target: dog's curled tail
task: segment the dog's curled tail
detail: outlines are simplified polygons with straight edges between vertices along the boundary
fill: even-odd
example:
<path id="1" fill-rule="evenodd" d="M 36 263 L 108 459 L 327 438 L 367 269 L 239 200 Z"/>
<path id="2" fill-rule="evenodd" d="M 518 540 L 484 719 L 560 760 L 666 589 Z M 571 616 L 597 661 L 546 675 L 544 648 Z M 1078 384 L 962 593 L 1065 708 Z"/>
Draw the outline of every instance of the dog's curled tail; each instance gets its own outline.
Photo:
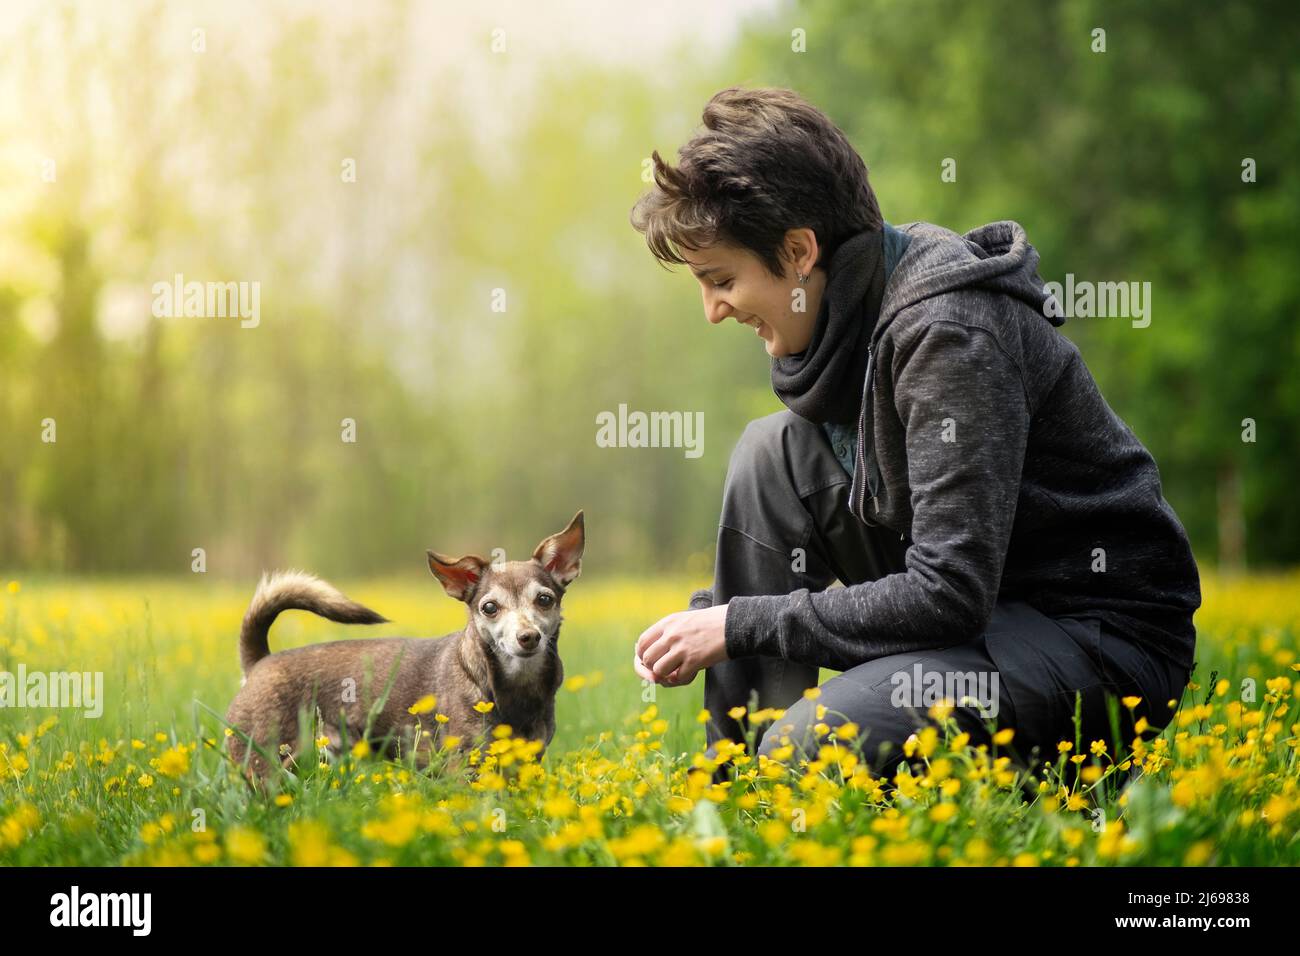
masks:
<path id="1" fill-rule="evenodd" d="M 291 570 L 263 575 L 243 619 L 240 636 L 240 663 L 245 676 L 257 662 L 269 655 L 268 631 L 280 612 L 292 609 L 305 610 L 335 622 L 351 624 L 370 624 L 385 623 L 389 620 L 374 611 L 349 599 L 330 584 L 306 572 Z"/>

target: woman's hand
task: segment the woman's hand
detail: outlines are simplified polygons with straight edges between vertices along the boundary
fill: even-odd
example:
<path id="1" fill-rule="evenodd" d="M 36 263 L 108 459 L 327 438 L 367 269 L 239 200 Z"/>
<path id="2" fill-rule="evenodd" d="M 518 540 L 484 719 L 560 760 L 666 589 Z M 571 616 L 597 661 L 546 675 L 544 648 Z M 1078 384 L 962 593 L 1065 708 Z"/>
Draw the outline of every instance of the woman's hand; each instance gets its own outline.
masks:
<path id="1" fill-rule="evenodd" d="M 683 686 L 691 683 L 700 670 L 729 659 L 725 647 L 725 623 L 727 608 L 725 604 L 703 609 L 676 612 L 659 620 L 640 635 L 636 645 L 634 668 L 641 678 L 666 686 Z"/>

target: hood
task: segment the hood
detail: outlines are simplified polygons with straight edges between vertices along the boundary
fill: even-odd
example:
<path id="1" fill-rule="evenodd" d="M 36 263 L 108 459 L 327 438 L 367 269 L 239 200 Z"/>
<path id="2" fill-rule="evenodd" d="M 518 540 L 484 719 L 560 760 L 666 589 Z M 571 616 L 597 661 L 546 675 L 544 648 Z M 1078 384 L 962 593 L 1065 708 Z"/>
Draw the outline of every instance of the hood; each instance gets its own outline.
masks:
<path id="1" fill-rule="evenodd" d="M 1037 271 L 1039 257 L 1019 223 L 1005 219 L 985 225 L 961 235 L 930 223 L 907 223 L 896 227 L 908 236 L 906 247 L 887 281 L 880 312 L 870 343 L 858 431 L 857 457 L 850 489 L 850 510 L 868 525 L 875 524 L 868 515 L 867 498 L 868 494 L 878 510 L 877 497 L 882 480 L 873 442 L 866 437 L 872 435 L 873 408 L 867 392 L 874 386 L 875 344 L 902 309 L 928 298 L 959 289 L 983 289 L 1008 295 L 1027 304 L 1044 320 L 1057 327 L 1065 323 L 1061 308 L 1046 310 L 1044 305 L 1051 297 Z"/>
<path id="2" fill-rule="evenodd" d="M 1065 320 L 1061 308 L 1051 309 L 1056 315 L 1047 315 L 1045 304 L 1051 296 L 1038 272 L 1039 254 L 1029 242 L 1022 226 L 1015 221 L 1005 220 L 987 224 L 961 235 L 930 223 L 910 223 L 898 226 L 911 240 L 889 281 L 875 338 L 898 311 L 924 299 L 962 288 L 985 289 L 1021 300 L 1054 326 L 1061 326 Z"/>

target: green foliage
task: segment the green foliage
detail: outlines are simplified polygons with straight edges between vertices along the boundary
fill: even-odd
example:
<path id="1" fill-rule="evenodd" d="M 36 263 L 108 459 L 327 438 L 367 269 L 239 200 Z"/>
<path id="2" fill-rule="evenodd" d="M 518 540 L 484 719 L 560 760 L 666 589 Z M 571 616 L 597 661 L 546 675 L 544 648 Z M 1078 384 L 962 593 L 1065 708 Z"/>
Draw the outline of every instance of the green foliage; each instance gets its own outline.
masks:
<path id="1" fill-rule="evenodd" d="M 355 19 L 266 11 L 263 33 L 213 30 L 206 54 L 189 49 L 189 20 L 161 6 L 131 11 L 38 10 L 1 40 L 0 81 L 16 95 L 0 114 L 5 182 L 0 309 L 0 565 L 66 571 L 184 570 L 200 546 L 216 574 L 240 575 L 291 562 L 339 575 L 407 566 L 426 549 L 516 551 L 582 507 L 590 515 L 592 562 L 610 569 L 703 569 L 711 552 L 727 455 L 747 420 L 776 409 L 765 356 L 751 335 L 705 323 L 693 279 L 658 268 L 627 220 L 651 148 L 666 156 L 693 131 L 708 95 L 729 83 L 792 85 L 841 123 L 868 162 L 887 219 L 933 221 L 961 231 L 993 219 L 1019 219 L 1042 254 L 1042 276 L 1151 281 L 1154 319 L 1145 330 L 1111 318 L 1066 322 L 1112 406 L 1157 456 L 1165 490 L 1202 556 L 1263 563 L 1295 560 L 1300 524 L 1289 486 L 1300 442 L 1295 235 L 1300 189 L 1288 166 L 1297 149 L 1294 6 L 1277 2 L 1191 13 L 1171 0 L 1118 6 L 1087 2 L 965 4 L 876 2 L 799 4 L 750 22 L 733 55 L 601 67 L 567 59 L 530 76 L 525 94 L 489 69 L 479 87 L 431 69 L 407 38 L 417 26 L 409 5 L 391 1 Z M 194 281 L 260 281 L 263 318 L 255 329 L 222 319 L 153 318 L 150 287 L 179 273 Z M 628 408 L 705 413 L 704 453 L 596 446 L 596 414 Z M 1107 29 L 1107 52 L 1092 53 L 1090 30 Z M 790 51 L 793 27 L 807 30 L 807 53 Z M 957 182 L 940 182 L 940 162 L 957 159 Z M 1241 182 L 1243 157 L 1258 162 L 1258 182 Z M 44 419 L 56 420 L 58 442 L 40 441 Z M 341 441 L 342 420 L 356 420 L 357 443 Z M 1257 422 L 1257 442 L 1240 441 L 1244 418 Z M 57 161 L 57 180 L 41 180 L 43 159 Z M 346 158 L 356 160 L 356 183 L 339 174 Z"/>

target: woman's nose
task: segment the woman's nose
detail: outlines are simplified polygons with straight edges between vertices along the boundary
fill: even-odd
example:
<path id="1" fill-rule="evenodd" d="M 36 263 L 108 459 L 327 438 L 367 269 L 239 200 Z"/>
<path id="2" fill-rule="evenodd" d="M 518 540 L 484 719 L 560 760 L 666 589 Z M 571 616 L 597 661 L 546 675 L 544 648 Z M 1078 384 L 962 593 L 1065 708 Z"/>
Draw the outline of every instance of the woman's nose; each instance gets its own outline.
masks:
<path id="1" fill-rule="evenodd" d="M 723 298 L 718 298 L 710 299 L 706 297 L 705 304 L 706 318 L 712 324 L 719 324 L 732 314 L 732 310 L 729 304 Z"/>

